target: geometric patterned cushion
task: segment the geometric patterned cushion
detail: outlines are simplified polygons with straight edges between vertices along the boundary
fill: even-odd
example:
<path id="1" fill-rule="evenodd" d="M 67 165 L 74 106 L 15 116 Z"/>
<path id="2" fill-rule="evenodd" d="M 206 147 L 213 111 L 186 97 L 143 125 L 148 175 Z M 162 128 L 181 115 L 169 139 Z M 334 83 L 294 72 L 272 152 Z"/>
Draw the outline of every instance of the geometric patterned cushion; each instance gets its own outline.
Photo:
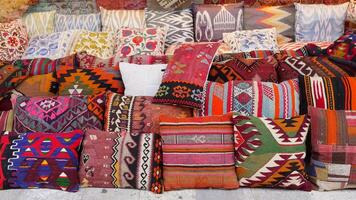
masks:
<path id="1" fill-rule="evenodd" d="M 118 67 L 108 68 L 100 68 L 82 69 L 78 69 L 70 67 L 63 67 L 57 71 L 57 78 L 59 86 L 59 95 L 91 95 L 107 91 L 110 91 L 122 94 L 124 93 L 124 85 L 122 81 L 121 74 Z"/>
<path id="2" fill-rule="evenodd" d="M 327 48 L 327 54 L 331 57 L 337 59 L 341 61 L 349 61 L 354 62 L 354 65 L 356 65 L 356 46 L 355 48 L 356 40 L 356 30 L 347 32 L 342 36 L 338 39 L 331 45 Z"/>
<path id="3" fill-rule="evenodd" d="M 25 80 L 29 77 L 29 72 L 28 68 L 22 68 L 12 65 L 5 63 L 1 63 L 0 61 L 0 98 L 5 97 L 8 92 L 14 89 Z"/>
<path id="4" fill-rule="evenodd" d="M 41 75 L 38 75 L 29 77 L 16 87 L 16 92 L 21 94 L 23 96 L 27 96 L 31 97 L 38 96 L 45 96 L 47 97 L 56 95 L 58 91 L 57 82 L 56 78 L 53 75 L 55 74 L 45 74 Z"/>
<path id="5" fill-rule="evenodd" d="M 0 178 L 0 189 L 21 188 L 46 188 L 74 192 L 78 191 L 79 187 L 78 174 L 79 160 L 79 150 L 84 134 L 79 130 L 75 130 L 67 133 L 46 133 L 42 132 L 28 133 L 17 135 L 13 133 L 7 133 L 4 135 L 0 136 Z"/>
<path id="6" fill-rule="evenodd" d="M 306 148 L 305 143 L 310 123 L 308 117 L 304 115 L 293 117 L 289 119 L 282 119 L 260 118 L 251 116 L 249 117 L 240 115 L 239 113 L 235 113 L 233 117 L 234 129 L 235 153 L 237 173 L 241 186 L 250 187 L 262 187 L 275 188 L 294 189 L 310 191 L 312 187 L 306 176 L 305 169 L 304 159 L 306 155 Z"/>
<path id="7" fill-rule="evenodd" d="M 356 111 L 351 111 L 339 110 L 339 111 L 316 108 L 310 108 L 311 121 L 312 127 L 311 131 L 312 151 L 312 158 L 310 171 L 310 175 L 314 183 L 318 185 L 320 190 L 328 190 L 352 188 L 356 188 L 356 155 L 355 151 L 356 143 L 356 139 L 355 135 L 356 131 Z"/>
<path id="8" fill-rule="evenodd" d="M 92 97 L 75 96 L 71 97 L 67 96 L 49 97 L 27 97 L 21 96 L 16 99 L 14 107 L 14 131 L 19 134 L 29 132 L 52 132 L 56 133 L 88 128 L 97 129 L 102 130 L 102 122 L 99 118 L 103 116 L 98 115 L 99 111 L 103 112 L 102 105 L 103 107 L 106 99 L 98 98 L 94 102 Z"/>
<path id="9" fill-rule="evenodd" d="M 87 130 L 85 138 L 83 142 L 83 151 L 81 155 L 80 162 L 81 163 L 79 172 L 81 187 L 123 188 L 131 188 L 151 191 L 155 193 L 162 193 L 162 170 L 161 139 L 160 135 L 151 133 L 131 134 L 124 132 L 107 132 L 96 130 Z"/>

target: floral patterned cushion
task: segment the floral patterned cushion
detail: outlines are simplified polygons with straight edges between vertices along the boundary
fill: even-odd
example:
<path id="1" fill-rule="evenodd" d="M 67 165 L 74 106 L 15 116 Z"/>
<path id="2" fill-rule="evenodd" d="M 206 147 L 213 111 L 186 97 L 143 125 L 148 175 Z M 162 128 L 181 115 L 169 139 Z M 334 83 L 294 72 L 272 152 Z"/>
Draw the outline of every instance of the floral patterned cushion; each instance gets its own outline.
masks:
<path id="1" fill-rule="evenodd" d="M 258 50 L 267 50 L 278 51 L 277 37 L 277 33 L 276 28 L 271 28 L 267 29 L 258 29 L 252 30 L 238 31 L 230 33 L 225 33 L 223 34 L 223 38 L 224 42 L 228 44 L 231 48 L 234 53 L 244 52 L 248 52 Z"/>
<path id="2" fill-rule="evenodd" d="M 25 28 L 20 20 L 16 20 L 9 23 L 4 23 L 0 24 L 0 60 L 7 61 L 12 61 L 21 58 L 22 54 L 24 53 L 28 43 L 28 36 Z"/>
<path id="3" fill-rule="evenodd" d="M 76 53 L 78 52 L 85 51 L 90 54 L 99 57 L 104 58 L 108 58 L 112 56 L 113 56 L 114 48 L 114 43 L 113 34 L 109 32 L 84 32 L 79 35 L 78 39 L 73 46 L 73 48 L 72 53 Z"/>
<path id="4" fill-rule="evenodd" d="M 116 45 L 115 49 L 116 49 L 118 55 L 125 57 L 135 55 L 160 55 L 164 54 L 164 47 L 167 30 L 164 28 L 145 28 L 141 29 L 129 28 L 123 28 L 118 31 L 116 35 L 117 37 Z"/>
<path id="5" fill-rule="evenodd" d="M 34 37 L 30 39 L 29 45 L 21 59 L 47 58 L 52 59 L 56 59 L 64 57 L 70 55 L 71 46 L 79 31 L 67 31 L 65 32 L 57 32 Z"/>

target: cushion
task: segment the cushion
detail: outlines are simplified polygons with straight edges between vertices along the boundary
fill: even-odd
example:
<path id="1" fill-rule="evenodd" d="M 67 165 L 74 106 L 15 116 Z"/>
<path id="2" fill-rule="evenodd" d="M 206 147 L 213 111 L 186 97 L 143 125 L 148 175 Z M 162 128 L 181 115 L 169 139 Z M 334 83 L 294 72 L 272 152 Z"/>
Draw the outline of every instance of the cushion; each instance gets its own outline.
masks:
<path id="1" fill-rule="evenodd" d="M 201 109 L 203 89 L 208 76 L 213 59 L 219 46 L 219 43 L 197 43 L 195 44 L 185 44 L 180 48 L 176 50 L 166 69 L 161 85 L 153 100 L 154 103 L 175 104 L 182 106 Z"/>
<path id="2" fill-rule="evenodd" d="M 308 106 L 311 106 L 325 109 L 338 110 L 356 110 L 356 93 L 351 90 L 356 87 L 356 77 L 313 77 L 305 76 L 303 77 L 299 77 L 300 97 L 300 110 L 301 114 L 306 114 L 308 110 Z"/>
<path id="3" fill-rule="evenodd" d="M 208 41 L 218 41 L 223 39 L 223 33 L 232 32 L 239 30 L 242 30 L 243 16 L 243 2 L 236 4 L 214 5 L 195 5 L 193 9 L 194 11 L 194 22 L 195 36 L 195 40 L 199 42 Z"/>
<path id="4" fill-rule="evenodd" d="M 219 115 L 234 111 L 235 111 L 248 116 L 250 115 L 258 117 L 281 118 L 288 118 L 299 115 L 299 93 L 298 80 L 294 78 L 293 80 L 285 81 L 279 84 L 269 82 L 249 81 L 231 81 L 224 84 L 209 82 L 205 86 L 203 94 L 203 106 L 201 112 L 202 116 L 213 115 Z"/>
<path id="5" fill-rule="evenodd" d="M 83 145 L 83 149 L 80 160 L 81 163 L 79 172 L 80 180 L 82 187 L 118 188 L 131 188 L 151 191 L 157 193 L 162 193 L 162 171 L 161 138 L 159 134 L 145 133 L 131 135 L 125 132 L 105 132 L 97 130 L 87 130 Z"/>
<path id="6" fill-rule="evenodd" d="M 277 39 L 277 35 L 276 28 L 271 28 L 269 29 L 259 29 L 251 30 L 237 31 L 230 33 L 225 33 L 223 34 L 223 38 L 224 42 L 228 44 L 234 53 L 244 52 L 248 52 L 258 50 L 267 50 L 278 51 Z"/>
<path id="7" fill-rule="evenodd" d="M 52 59 L 58 59 L 70 55 L 71 48 L 74 41 L 79 32 L 77 31 L 67 31 L 63 32 L 58 32 L 32 37 L 26 50 L 21 59 L 47 58 Z"/>
<path id="8" fill-rule="evenodd" d="M 118 67 L 108 68 L 98 68 L 84 69 L 80 69 L 69 67 L 63 67 L 57 71 L 57 78 L 59 86 L 59 95 L 90 95 L 108 91 L 116 92 L 122 94 L 124 93 L 124 86 L 122 81 L 121 74 Z"/>
<path id="9" fill-rule="evenodd" d="M 22 23 L 21 20 L 17 20 L 9 23 L 0 23 L 0 60 L 5 61 L 12 61 L 18 59 L 20 59 L 26 48 L 28 44 L 28 37 L 26 29 Z"/>
<path id="10" fill-rule="evenodd" d="M 141 65 L 125 63 L 120 63 L 120 70 L 125 87 L 125 92 L 123 93 L 127 96 L 154 96 L 158 90 L 162 80 L 162 77 L 167 66 L 167 64 L 147 65 Z"/>
<path id="11" fill-rule="evenodd" d="M 135 9 L 144 9 L 146 6 L 146 1 L 148 0 L 126 0 L 122 1 L 112 0 L 97 0 L 98 7 L 99 6 L 108 9 L 118 10 L 119 9 L 126 9 L 130 10 Z"/>
<path id="12" fill-rule="evenodd" d="M 169 115 L 173 117 L 181 118 L 190 117 L 192 116 L 192 109 L 174 106 L 157 104 L 152 104 L 152 97 L 138 96 L 135 97 L 131 96 L 125 96 L 113 93 L 108 93 L 106 100 L 105 121 L 105 125 L 104 130 L 110 132 L 120 132 L 125 131 L 132 134 L 143 133 L 159 133 L 159 119 L 160 115 Z"/>
<path id="13" fill-rule="evenodd" d="M 107 9 L 100 7 L 101 13 L 101 18 L 103 31 L 116 31 L 122 28 L 141 28 L 145 27 L 145 25 L 144 10 L 105 10 Z"/>
<path id="14" fill-rule="evenodd" d="M 44 188 L 55 189 L 63 191 L 75 192 L 79 190 L 79 178 L 78 174 L 79 164 L 79 150 L 83 137 L 83 132 L 79 130 L 66 133 L 46 133 L 42 132 L 26 133 L 18 136 L 12 133 L 0 136 L 0 147 L 4 150 L 0 152 L 2 168 L 4 177 L 0 180 L 0 189 L 7 189 L 24 188 L 22 189 Z"/>
<path id="15" fill-rule="evenodd" d="M 135 55 L 127 57 L 121 57 L 117 55 L 114 56 L 108 59 L 101 59 L 101 58 L 90 55 L 85 52 L 81 52 L 76 54 L 76 59 L 78 63 L 78 67 L 81 68 L 102 68 L 119 66 L 119 62 L 123 62 L 142 65 L 149 64 L 167 64 L 168 62 L 168 56 L 162 55 L 155 56 L 149 55 Z"/>
<path id="16" fill-rule="evenodd" d="M 25 24 L 29 37 L 31 38 L 35 36 L 40 35 L 49 34 L 54 32 L 54 27 L 55 11 L 50 11 L 46 12 L 39 12 L 26 14 L 22 19 L 24 24 Z"/>
<path id="17" fill-rule="evenodd" d="M 56 77 L 52 74 L 45 74 L 43 75 L 38 75 L 29 77 L 16 87 L 16 92 L 21 94 L 25 96 L 33 97 L 38 96 L 53 96 L 57 94 L 58 90 L 57 82 Z"/>
<path id="18" fill-rule="evenodd" d="M 102 130 L 102 122 L 97 114 L 98 109 L 103 112 L 102 106 L 103 108 L 106 96 L 102 95 L 94 101 L 91 101 L 96 98 L 91 98 L 80 96 L 67 97 L 63 96 L 51 97 L 27 97 L 21 96 L 17 98 L 14 104 L 14 131 L 19 134 L 21 133 L 41 131 L 46 132 L 65 132 L 80 129 L 90 128 Z"/>
<path id="19" fill-rule="evenodd" d="M 1 64 L 0 65 L 0 99 L 5 96 L 9 92 L 14 89 L 25 80 L 30 76 L 28 68 L 22 68 L 9 64 L 3 63 Z"/>
<path id="20" fill-rule="evenodd" d="M 355 0 L 351 0 L 347 11 L 347 15 L 346 19 L 351 22 L 356 22 L 356 4 Z"/>
<path id="21" fill-rule="evenodd" d="M 192 4 L 192 0 L 147 0 L 147 7 L 152 10 L 178 10 L 190 8 L 191 4 Z"/>
<path id="22" fill-rule="evenodd" d="M 146 25 L 153 28 L 158 27 L 167 27 L 168 29 L 165 45 L 166 49 L 170 45 L 177 43 L 192 42 L 194 41 L 193 20 L 193 15 L 191 9 L 186 9 L 174 11 L 157 11 L 146 9 L 145 12 Z"/>
<path id="23" fill-rule="evenodd" d="M 2 132 L 5 131 L 12 131 L 13 129 L 13 121 L 14 121 L 13 119 L 14 115 L 13 114 L 13 110 L 8 110 L 10 111 L 0 111 L 0 133 Z M 0 138 L 1 138 L 1 134 L 0 134 Z"/>
<path id="24" fill-rule="evenodd" d="M 252 116 L 243 116 L 238 113 L 234 113 L 233 119 L 234 129 L 234 139 L 236 166 L 236 170 L 239 180 L 240 185 L 246 187 L 262 187 L 273 188 L 294 189 L 310 191 L 312 187 L 305 172 L 305 166 L 304 159 L 306 155 L 306 147 L 305 143 L 310 123 L 308 117 L 304 115 L 293 117 L 289 119 L 279 118 L 281 119 L 273 119 L 264 117 L 260 118 Z"/>
<path id="25" fill-rule="evenodd" d="M 209 81 L 223 83 L 234 80 L 250 80 L 259 81 L 274 82 L 278 82 L 277 77 L 276 67 L 279 65 L 276 59 L 272 57 L 264 59 L 247 59 L 237 56 L 222 62 L 214 62 L 210 70 L 208 79 Z"/>
<path id="26" fill-rule="evenodd" d="M 112 33 L 110 32 L 84 32 L 79 35 L 77 40 L 73 43 L 73 47 L 71 53 L 75 53 L 83 51 L 85 51 L 90 54 L 99 57 L 104 58 L 108 58 L 112 56 L 113 56 L 114 50 L 114 37 Z"/>
<path id="27" fill-rule="evenodd" d="M 352 31 L 350 31 L 345 33 L 344 35 L 339 38 L 332 44 L 328 47 L 326 51 L 327 53 L 332 59 L 342 63 L 353 65 L 349 62 L 352 62 L 355 67 L 356 63 L 356 46 L 355 48 L 356 40 L 356 30 Z"/>
<path id="28" fill-rule="evenodd" d="M 74 30 L 79 29 L 96 32 L 101 31 L 101 22 L 100 13 L 94 13 L 92 14 L 72 15 L 55 14 L 55 30 L 56 32 L 60 32 L 70 30 Z"/>
<path id="29" fill-rule="evenodd" d="M 2 0 L 1 3 L 2 3 L 0 13 L 0 23 L 7 23 L 20 18 L 25 13 L 29 6 L 33 5 L 38 3 L 38 0 Z"/>
<path id="30" fill-rule="evenodd" d="M 164 26 L 163 28 L 141 28 L 137 29 L 129 28 L 123 28 L 119 30 L 116 34 L 115 49 L 117 55 L 124 57 L 135 55 L 164 55 L 164 45 L 166 40 L 167 30 Z"/>
<path id="31" fill-rule="evenodd" d="M 332 62 L 325 56 L 319 56 L 317 57 L 287 57 L 279 61 L 279 65 L 277 69 L 279 80 L 281 82 L 286 80 L 298 78 L 299 75 L 315 76 L 338 77 L 352 75 L 356 72 L 348 72 L 344 70 L 337 65 Z"/>
<path id="32" fill-rule="evenodd" d="M 268 6 L 253 8 L 244 8 L 244 29 L 249 30 L 269 28 L 275 27 L 277 31 L 278 35 L 277 40 L 279 45 L 288 42 L 293 42 L 295 39 L 295 9 L 293 5 L 288 6 Z"/>
<path id="33" fill-rule="evenodd" d="M 96 2 L 96 0 L 40 0 L 38 4 L 35 5 L 30 7 L 27 11 L 27 13 L 40 12 L 47 11 L 56 10 L 56 13 L 68 15 L 74 15 L 85 14 L 96 13 L 98 10 Z"/>
<path id="34" fill-rule="evenodd" d="M 346 15 L 347 8 L 349 3 L 347 3 L 336 5 L 326 5 L 320 4 L 308 5 L 296 3 L 295 5 L 296 11 L 296 15 L 295 34 L 297 42 L 302 41 L 333 41 L 339 38 L 344 32 L 344 23 Z"/>
<path id="35" fill-rule="evenodd" d="M 355 154 L 352 149 L 354 149 L 356 144 L 355 141 L 355 121 L 356 111 L 342 110 L 330 110 L 315 108 L 310 108 L 310 112 L 312 127 L 311 131 L 312 151 L 312 157 L 310 171 L 311 180 L 319 187 L 319 190 L 331 190 L 352 188 L 356 188 L 355 173 Z"/>
<path id="36" fill-rule="evenodd" d="M 231 115 L 219 116 L 195 118 L 188 118 L 180 119 L 164 116 L 160 117 L 160 132 L 163 142 L 162 148 L 163 152 L 163 167 L 164 187 L 165 191 L 180 189 L 201 189 L 206 188 L 229 189 L 235 189 L 239 187 L 238 181 L 235 170 L 234 163 L 233 130 Z"/>

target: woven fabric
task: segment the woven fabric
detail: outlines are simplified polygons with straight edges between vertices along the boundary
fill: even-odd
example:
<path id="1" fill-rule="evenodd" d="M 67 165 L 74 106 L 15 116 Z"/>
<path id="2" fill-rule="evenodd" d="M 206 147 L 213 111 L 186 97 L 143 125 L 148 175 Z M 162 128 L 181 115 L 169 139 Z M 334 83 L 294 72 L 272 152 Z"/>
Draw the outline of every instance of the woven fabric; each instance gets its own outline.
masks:
<path id="1" fill-rule="evenodd" d="M 328 55 L 332 58 L 338 61 L 346 64 L 350 64 L 354 66 L 356 66 L 356 46 L 355 48 L 356 40 L 356 30 L 352 31 L 350 31 L 345 33 L 344 35 L 339 38 L 331 45 L 326 50 Z M 350 63 L 348 62 L 352 62 L 352 64 Z"/>
<path id="2" fill-rule="evenodd" d="M 10 111 L 0 111 L 0 133 L 4 131 L 12 131 L 13 129 L 13 110 L 8 110 Z M 0 136 L 1 138 L 1 133 Z"/>
<path id="3" fill-rule="evenodd" d="M 192 0 L 147 0 L 147 8 L 153 10 L 178 10 L 190 8 L 192 3 Z"/>
<path id="4" fill-rule="evenodd" d="M 124 85 L 122 79 L 121 74 L 118 67 L 108 68 L 79 69 L 70 67 L 63 67 L 57 71 L 57 78 L 59 86 L 59 95 L 90 95 L 108 91 L 116 92 L 122 94 L 124 93 Z"/>
<path id="5" fill-rule="evenodd" d="M 307 45 L 311 43 L 311 42 L 291 42 L 287 43 L 279 45 L 279 49 L 282 50 L 297 50 L 302 48 Z M 312 44 L 313 44 L 323 49 L 325 49 L 329 47 L 332 43 L 333 42 L 327 42 L 324 41 L 320 42 L 312 42 Z"/>
<path id="6" fill-rule="evenodd" d="M 214 62 L 210 70 L 208 80 L 214 82 L 224 83 L 230 81 L 237 80 L 241 80 L 274 82 L 278 82 L 276 69 L 278 65 L 278 63 L 276 59 L 272 57 L 265 59 L 248 59 L 236 57 L 222 62 Z"/>
<path id="7" fill-rule="evenodd" d="M 194 15 L 194 22 L 195 40 L 198 42 L 207 42 L 218 41 L 223 39 L 223 33 L 231 32 L 235 31 L 242 30 L 243 20 L 243 3 L 239 3 L 237 4 L 213 5 L 196 5 L 193 7 Z"/>
<path id="8" fill-rule="evenodd" d="M 29 37 L 30 38 L 41 35 L 53 33 L 54 31 L 54 27 L 55 11 L 47 11 L 49 12 L 44 12 L 30 13 L 25 15 L 22 19 L 24 24 L 25 24 Z"/>
<path id="9" fill-rule="evenodd" d="M 80 180 L 82 187 L 118 188 L 131 188 L 151 191 L 155 193 L 162 193 L 162 167 L 161 138 L 159 134 L 145 133 L 132 135 L 125 132 L 106 132 L 95 130 L 87 130 L 83 145 L 83 151 L 80 160 L 81 163 L 79 172 Z"/>
<path id="10" fill-rule="evenodd" d="M 356 93 L 351 90 L 356 87 L 356 77 L 311 77 L 305 76 L 299 78 L 300 96 L 300 110 L 301 114 L 306 114 L 308 110 L 308 106 L 318 107 L 319 108 L 335 110 L 356 110 Z"/>
<path id="11" fill-rule="evenodd" d="M 101 31 L 101 18 L 100 13 L 94 13 L 92 14 L 72 15 L 55 14 L 55 32 L 61 32 L 70 30 L 74 30 L 78 29 L 90 31 L 97 32 Z"/>
<path id="12" fill-rule="evenodd" d="M 101 7 L 100 9 L 101 13 L 101 18 L 103 31 L 111 31 L 115 32 L 120 29 L 123 28 L 144 28 L 145 26 L 145 15 L 144 10 L 105 10 L 107 9 Z"/>
<path id="13" fill-rule="evenodd" d="M 56 13 L 60 14 L 71 15 L 88 14 L 92 13 L 96 13 L 98 10 L 97 3 L 96 5 L 96 0 L 40 0 L 38 4 L 35 5 L 30 7 L 27 11 L 27 13 L 43 12 L 46 11 L 56 10 Z"/>
<path id="14" fill-rule="evenodd" d="M 79 179 L 78 174 L 79 160 L 79 150 L 83 137 L 83 132 L 79 130 L 66 133 L 46 133 L 42 132 L 26 133 L 17 136 L 12 133 L 0 136 L 0 189 L 11 189 L 20 188 L 24 189 L 43 188 L 56 189 L 64 191 L 75 192 L 79 190 Z"/>
<path id="15" fill-rule="evenodd" d="M 177 119 L 166 116 L 160 117 L 160 131 L 163 141 L 162 150 L 163 148 L 163 167 L 164 187 L 165 191 L 180 189 L 198 189 L 207 188 L 230 189 L 235 189 L 239 187 L 234 165 L 233 129 L 231 115 L 209 117 Z"/>
<path id="16" fill-rule="evenodd" d="M 106 100 L 106 106 L 105 115 L 104 130 L 110 132 L 122 132 L 124 131 L 131 134 L 144 133 L 159 133 L 159 119 L 160 115 L 168 115 L 179 118 L 192 117 L 192 110 L 188 108 L 166 105 L 152 104 L 152 97 L 147 97 L 139 96 L 135 97 L 129 96 L 125 96 L 113 93 L 108 93 Z"/>
<path id="17" fill-rule="evenodd" d="M 156 95 L 153 100 L 154 103 L 175 104 L 195 108 L 201 108 L 203 89 L 208 76 L 213 59 L 219 46 L 219 43 L 197 43 L 195 44 L 188 44 L 182 45 L 182 47 L 175 51 L 173 58 L 170 61 L 163 77 L 162 83 Z"/>
<path id="18" fill-rule="evenodd" d="M 278 74 L 278 78 L 280 82 L 288 80 L 297 78 L 301 75 L 314 77 L 315 76 L 335 77 L 339 77 L 351 75 L 354 75 L 354 73 L 350 72 L 349 73 L 341 68 L 337 65 L 332 62 L 325 56 L 320 56 L 318 57 L 287 57 L 284 59 L 279 61 L 279 65 L 277 69 Z"/>
<path id="19" fill-rule="evenodd" d="M 0 60 L 5 61 L 13 61 L 21 58 L 22 54 L 24 53 L 26 48 L 28 44 L 28 37 L 27 32 L 25 27 L 22 23 L 21 20 L 16 20 L 9 23 L 0 23 Z"/>
<path id="20" fill-rule="evenodd" d="M 310 173 L 309 173 L 314 183 L 319 186 L 319 190 L 331 190 L 352 188 L 356 188 L 356 175 L 355 173 L 356 155 L 353 150 L 356 145 L 355 133 L 356 127 L 356 111 L 349 111 L 341 110 L 337 111 L 333 110 L 328 110 L 316 108 L 310 108 L 310 112 L 312 127 L 311 131 L 312 149 L 312 157 Z"/>
<path id="21" fill-rule="evenodd" d="M 240 116 L 238 112 L 233 115 L 234 131 L 234 138 L 236 165 L 236 169 L 240 185 L 247 187 L 264 187 L 273 188 L 294 189 L 310 191 L 313 187 L 308 180 L 305 171 L 304 159 L 306 155 L 306 148 L 305 143 L 310 123 L 308 117 L 303 115 L 294 117 L 287 119 L 276 119 Z"/>
<path id="22" fill-rule="evenodd" d="M 14 131 L 19 134 L 21 133 L 42 131 L 45 132 L 52 132 L 56 133 L 88 128 L 98 129 L 102 129 L 102 122 L 97 114 L 97 110 L 94 105 L 104 106 L 105 101 L 104 97 L 96 102 L 90 101 L 90 98 L 81 96 L 66 97 L 62 96 L 54 97 L 17 97 L 14 107 Z M 103 107 L 101 112 L 103 112 Z"/>
<path id="23" fill-rule="evenodd" d="M 29 77 L 16 87 L 16 92 L 28 97 L 43 96 L 47 96 L 47 97 L 56 95 L 58 91 L 57 82 L 57 81 L 56 77 L 52 74 L 43 74 L 45 75 L 41 75 L 33 76 Z"/>
<path id="24" fill-rule="evenodd" d="M 0 98 L 4 97 L 9 92 L 14 89 L 25 80 L 29 77 L 29 69 L 27 68 L 21 68 L 14 65 L 9 64 L 5 63 L 0 63 Z"/>
<path id="25" fill-rule="evenodd" d="M 249 30 L 271 28 L 275 27 L 277 31 L 278 35 L 277 40 L 279 45 L 288 42 L 293 42 L 295 39 L 295 31 L 294 27 L 295 23 L 295 10 L 294 6 L 267 6 L 269 7 L 247 8 L 244 9 L 244 30 Z"/>
<path id="26" fill-rule="evenodd" d="M 267 82 L 249 81 L 231 81 L 224 84 L 209 82 L 207 83 L 203 93 L 204 100 L 203 107 L 200 114 L 204 116 L 211 115 L 219 115 L 227 113 L 231 111 L 235 111 L 245 115 L 252 115 L 258 117 L 281 118 L 288 118 L 299 115 L 299 93 L 298 80 L 294 78 L 293 80 L 285 81 L 279 84 Z"/>
<path id="27" fill-rule="evenodd" d="M 146 1 L 148 0 L 97 0 L 98 7 L 99 6 L 108 9 L 118 10 L 123 9 L 135 10 L 136 9 L 144 9 L 146 6 Z"/>

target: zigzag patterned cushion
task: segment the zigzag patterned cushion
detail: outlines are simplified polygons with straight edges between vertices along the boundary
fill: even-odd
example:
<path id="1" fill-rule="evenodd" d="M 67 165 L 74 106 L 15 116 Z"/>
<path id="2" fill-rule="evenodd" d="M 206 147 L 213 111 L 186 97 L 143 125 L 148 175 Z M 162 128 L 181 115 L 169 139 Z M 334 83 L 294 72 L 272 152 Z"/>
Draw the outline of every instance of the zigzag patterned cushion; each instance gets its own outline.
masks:
<path id="1" fill-rule="evenodd" d="M 310 123 L 308 117 L 303 115 L 290 118 L 291 119 L 276 119 L 241 116 L 238 112 L 233 115 L 235 149 L 236 169 L 239 180 L 241 186 L 248 187 L 265 187 L 272 188 L 295 189 L 310 191 L 312 187 L 305 172 L 305 166 L 304 159 L 306 155 L 306 148 L 305 143 Z"/>

